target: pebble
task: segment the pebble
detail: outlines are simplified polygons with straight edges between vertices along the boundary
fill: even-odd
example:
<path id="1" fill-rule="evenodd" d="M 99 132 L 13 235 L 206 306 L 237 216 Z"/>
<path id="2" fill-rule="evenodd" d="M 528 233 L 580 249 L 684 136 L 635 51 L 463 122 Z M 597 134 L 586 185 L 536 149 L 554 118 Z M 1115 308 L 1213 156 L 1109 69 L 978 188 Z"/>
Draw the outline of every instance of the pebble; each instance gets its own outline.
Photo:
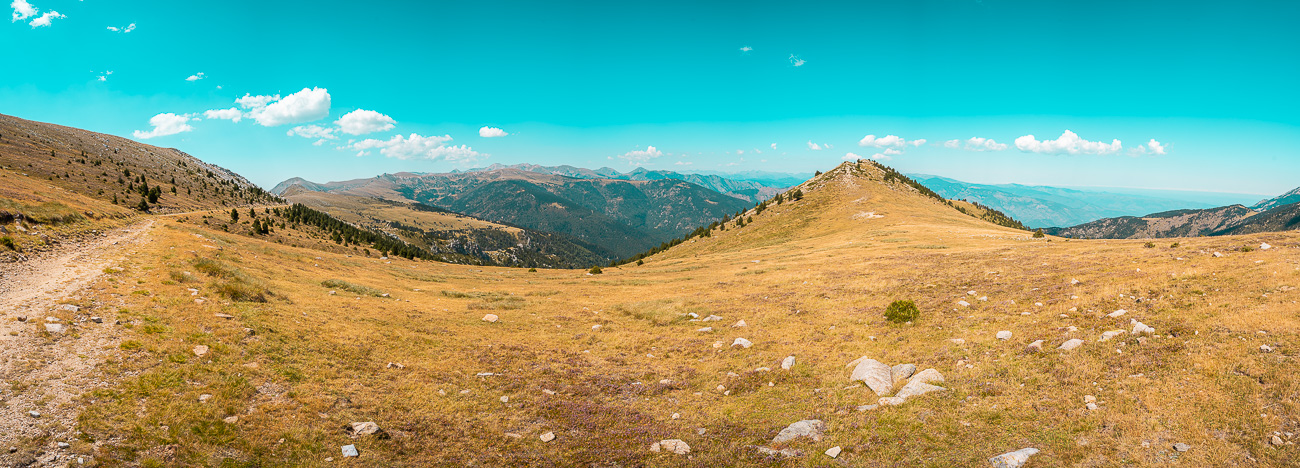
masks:
<path id="1" fill-rule="evenodd" d="M 833 459 L 838 457 L 842 450 L 840 446 L 836 446 L 824 451 L 825 455 L 826 455 Z"/>
<path id="2" fill-rule="evenodd" d="M 542 442 L 549 442 L 555 439 L 556 437 L 554 433 L 549 431 L 541 435 L 539 437 Z"/>
<path id="3" fill-rule="evenodd" d="M 358 457 L 359 453 L 355 445 L 345 445 L 341 447 L 342 455 L 344 457 Z"/>

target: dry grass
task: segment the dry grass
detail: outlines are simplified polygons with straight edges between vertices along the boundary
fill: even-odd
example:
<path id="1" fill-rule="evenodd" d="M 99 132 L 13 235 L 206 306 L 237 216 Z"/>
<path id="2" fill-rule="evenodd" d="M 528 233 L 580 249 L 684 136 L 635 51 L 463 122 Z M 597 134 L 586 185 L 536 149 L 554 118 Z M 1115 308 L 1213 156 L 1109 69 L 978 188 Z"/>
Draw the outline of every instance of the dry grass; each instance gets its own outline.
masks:
<path id="1" fill-rule="evenodd" d="M 81 423 L 87 440 L 102 442 L 95 460 L 104 466 L 159 465 L 326 466 L 326 456 L 352 466 L 776 465 L 745 447 L 766 444 L 783 426 L 798 420 L 818 417 L 829 424 L 825 441 L 788 444 L 807 453 L 786 466 L 829 465 L 822 451 L 837 444 L 845 449 L 839 460 L 851 466 L 981 466 L 989 456 L 1029 446 L 1041 449 L 1032 466 L 1235 465 L 1285 466 L 1300 456 L 1294 445 L 1269 446 L 1273 431 L 1300 433 L 1300 379 L 1295 374 L 1300 328 L 1300 234 L 1180 239 L 1178 248 L 1145 249 L 1140 241 L 1069 241 L 993 227 L 932 202 L 832 172 L 800 201 L 772 206 L 744 228 L 728 230 L 593 278 L 578 270 L 527 271 L 354 257 L 229 235 L 219 250 L 203 248 L 214 232 L 196 223 L 160 222 L 154 243 L 102 288 L 100 300 L 124 308 L 122 358 L 103 369 L 116 383 L 89 397 Z M 902 406 L 857 412 L 877 397 L 848 381 L 847 362 L 862 355 L 942 371 L 948 391 L 915 398 Z M 202 286 L 198 305 L 183 284 L 164 285 L 173 272 L 200 268 L 176 253 L 191 251 L 225 271 L 236 270 L 276 293 L 270 303 L 223 301 L 211 285 Z M 320 282 L 338 278 L 391 291 L 392 299 L 323 294 Z M 896 299 L 915 300 L 922 317 L 911 325 L 890 324 L 883 312 Z M 650 442 L 679 437 L 692 445 L 691 458 L 648 452 Z M 376 421 L 391 437 L 350 439 L 342 428 L 352 421 Z M 1157 337 L 1122 336 L 1098 343 L 1101 331 L 1130 328 L 1131 317 L 1156 328 Z M 514 302 L 522 308 L 496 308 L 501 321 L 487 324 L 474 309 Z M 1213 258 L 1212 252 L 1261 242 L 1275 247 Z M 356 443 L 362 458 L 342 461 L 338 446 Z M 1053 348 L 1074 336 L 1086 343 L 1069 354 Z M 725 318 L 708 324 L 688 321 L 691 312 Z M 793 371 L 780 371 L 779 361 L 790 354 L 799 359 Z M 1025 353 L 1025 345 L 1040 338 L 1048 352 Z M 749 349 L 727 347 L 738 336 L 756 343 Z M 1083 395 L 1096 395 L 1100 410 L 1085 410 Z M 199 343 L 212 348 L 202 359 L 190 352 Z M 1169 449 L 1177 441 L 1194 446 L 1183 454 Z M 550 430 L 558 439 L 543 444 L 537 436 Z M 1008 342 L 993 338 L 1000 329 L 1014 333 Z M 885 218 L 853 219 L 866 210 Z M 1123 307 L 1123 318 L 1104 315 Z"/>

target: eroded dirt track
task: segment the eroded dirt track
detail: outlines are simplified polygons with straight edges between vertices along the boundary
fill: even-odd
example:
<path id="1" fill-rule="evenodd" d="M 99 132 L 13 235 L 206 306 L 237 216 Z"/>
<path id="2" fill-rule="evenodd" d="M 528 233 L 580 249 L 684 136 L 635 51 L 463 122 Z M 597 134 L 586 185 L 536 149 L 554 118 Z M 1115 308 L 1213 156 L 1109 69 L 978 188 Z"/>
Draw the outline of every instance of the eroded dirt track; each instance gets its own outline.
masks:
<path id="1" fill-rule="evenodd" d="M 146 220 L 76 244 L 71 244 L 21 263 L 0 264 L 0 402 L 0 464 L 7 466 L 28 465 L 51 466 L 79 465 L 78 457 L 59 447 L 60 442 L 75 443 L 75 422 L 82 405 L 89 403 L 81 398 L 84 393 L 104 385 L 95 369 L 97 365 L 118 352 L 119 331 L 115 325 L 114 310 L 94 303 L 87 289 L 116 264 L 148 240 L 154 221 Z M 47 330 L 47 324 L 53 324 L 64 330 Z"/>

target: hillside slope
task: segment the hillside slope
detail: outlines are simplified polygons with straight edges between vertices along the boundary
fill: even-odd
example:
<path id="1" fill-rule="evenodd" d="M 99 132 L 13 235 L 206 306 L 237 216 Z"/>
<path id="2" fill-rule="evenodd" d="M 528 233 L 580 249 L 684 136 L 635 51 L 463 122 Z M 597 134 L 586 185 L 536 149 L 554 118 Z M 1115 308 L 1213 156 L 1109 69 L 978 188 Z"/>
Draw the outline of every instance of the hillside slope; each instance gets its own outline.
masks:
<path id="1" fill-rule="evenodd" d="M 544 166 L 533 164 L 522 164 L 508 165 L 494 164 L 485 168 L 471 169 L 470 172 L 478 172 L 508 169 L 515 169 L 540 173 L 587 179 L 639 180 L 638 181 L 671 179 L 684 181 L 737 198 L 754 203 L 769 199 L 790 185 L 771 185 L 754 181 L 739 180 L 711 174 L 680 173 L 672 171 L 650 170 L 639 167 L 626 173 L 622 173 L 614 169 L 606 167 L 594 170 L 565 165 L 559 166 Z"/>
<path id="2" fill-rule="evenodd" d="M 1151 214 L 1140 217 L 1124 217 L 1103 219 L 1080 225 L 1064 228 L 1044 228 L 1045 233 L 1065 237 L 1087 239 L 1139 239 L 1177 237 L 1193 237 L 1213 234 L 1240 223 L 1257 214 L 1252 210 L 1240 205 L 1197 210 L 1178 210 Z"/>

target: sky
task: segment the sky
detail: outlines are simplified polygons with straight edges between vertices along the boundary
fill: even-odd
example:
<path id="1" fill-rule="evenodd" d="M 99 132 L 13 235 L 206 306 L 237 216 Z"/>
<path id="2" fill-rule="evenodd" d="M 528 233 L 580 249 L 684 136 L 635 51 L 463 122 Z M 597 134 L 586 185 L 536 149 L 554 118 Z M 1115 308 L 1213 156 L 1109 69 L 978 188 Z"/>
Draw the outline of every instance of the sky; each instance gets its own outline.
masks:
<path id="1" fill-rule="evenodd" d="M 295 175 L 316 181 L 343 180 L 401 171 L 442 172 L 499 163 L 701 171 L 812 172 L 854 158 L 874 159 L 905 172 L 933 174 L 972 182 L 1215 191 L 1276 196 L 1300 184 L 1300 2 L 914 0 L 833 2 L 417 2 L 13 0 L 10 24 L 0 24 L 0 39 L 10 56 L 0 70 L 0 113 L 108 133 L 182 151 L 238 172 L 266 188 Z"/>

